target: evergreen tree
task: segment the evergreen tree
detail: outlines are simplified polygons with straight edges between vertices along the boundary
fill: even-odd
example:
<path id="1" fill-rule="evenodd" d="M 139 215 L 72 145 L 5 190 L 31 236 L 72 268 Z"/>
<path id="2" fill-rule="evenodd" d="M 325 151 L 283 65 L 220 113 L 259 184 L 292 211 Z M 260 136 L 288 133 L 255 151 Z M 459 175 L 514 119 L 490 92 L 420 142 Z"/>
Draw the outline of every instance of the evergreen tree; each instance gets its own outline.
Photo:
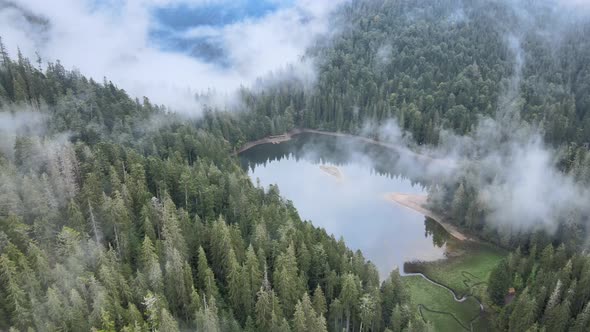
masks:
<path id="1" fill-rule="evenodd" d="M 342 277 L 342 289 L 339 297 L 345 312 L 346 320 L 345 330 L 350 332 L 351 320 L 353 311 L 357 304 L 359 296 L 358 283 L 357 279 L 354 275 L 349 273 Z"/>
<path id="2" fill-rule="evenodd" d="M 323 292 L 320 286 L 318 285 L 315 289 L 313 295 L 313 306 L 317 314 L 320 315 L 325 316 L 327 313 L 327 306 L 325 297 Z"/>
<path id="3" fill-rule="evenodd" d="M 288 316 L 292 315 L 297 300 L 302 289 L 302 284 L 299 278 L 297 263 L 293 244 L 291 243 L 285 252 L 279 255 L 275 264 L 275 269 L 273 274 L 274 284 L 286 315 Z"/>
<path id="4" fill-rule="evenodd" d="M 204 294 L 207 298 L 213 297 L 217 298 L 219 292 L 216 283 L 215 277 L 212 270 L 209 267 L 204 249 L 201 246 L 199 249 L 197 269 L 198 288 L 202 290 Z"/>
<path id="5" fill-rule="evenodd" d="M 499 305 L 504 304 L 504 298 L 508 293 L 508 289 L 510 286 L 511 278 L 509 274 L 508 267 L 506 261 L 502 261 L 493 269 L 490 275 L 489 280 L 487 291 L 490 298 L 494 304 Z"/>
<path id="6" fill-rule="evenodd" d="M 522 294 L 519 298 L 510 317 L 509 330 L 512 331 L 526 331 L 535 321 L 535 300 L 532 298 L 530 296 L 527 289 L 525 289 Z"/>

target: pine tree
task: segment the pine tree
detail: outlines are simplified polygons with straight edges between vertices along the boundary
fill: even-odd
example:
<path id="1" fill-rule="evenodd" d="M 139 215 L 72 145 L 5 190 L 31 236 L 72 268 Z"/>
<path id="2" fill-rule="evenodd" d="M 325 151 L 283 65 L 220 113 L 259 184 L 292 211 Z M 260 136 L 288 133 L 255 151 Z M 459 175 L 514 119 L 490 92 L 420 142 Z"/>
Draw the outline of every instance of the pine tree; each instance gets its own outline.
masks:
<path id="1" fill-rule="evenodd" d="M 327 312 L 327 306 L 325 297 L 323 292 L 320 286 L 318 285 L 314 291 L 313 298 L 313 306 L 317 314 L 325 316 Z"/>
<path id="2" fill-rule="evenodd" d="M 279 255 L 275 264 L 275 270 L 273 274 L 274 282 L 275 287 L 280 300 L 283 305 L 284 312 L 287 316 L 291 316 L 294 310 L 294 308 L 302 289 L 302 283 L 299 276 L 293 243 L 291 243 L 285 252 Z"/>
<path id="3" fill-rule="evenodd" d="M 10 324 L 20 330 L 25 330 L 28 328 L 31 321 L 30 316 L 31 315 L 28 302 L 24 290 L 18 282 L 19 278 L 15 263 L 8 258 L 7 254 L 2 254 L 0 257 L 0 277 L 3 282 L 0 288 L 3 296 L 6 300 L 11 319 Z"/>
<path id="4" fill-rule="evenodd" d="M 303 311 L 302 305 L 300 301 L 297 304 L 296 303 L 292 326 L 293 324 L 293 332 L 305 332 L 309 331 L 309 330 L 306 324 L 306 319 L 305 314 Z"/>
<path id="5" fill-rule="evenodd" d="M 401 332 L 404 326 L 403 318 L 401 309 L 399 305 L 396 305 L 392 310 L 390 318 L 390 321 L 389 326 L 393 332 Z"/>
<path id="6" fill-rule="evenodd" d="M 278 297 L 274 293 L 274 291 L 266 289 L 262 286 L 258 294 L 258 297 L 255 308 L 256 314 L 256 324 L 260 330 L 268 330 L 272 329 L 273 322 L 280 314 L 280 305 Z"/>
<path id="7" fill-rule="evenodd" d="M 242 267 L 238 263 L 234 253 L 233 249 L 230 248 L 227 260 L 228 265 L 224 270 L 228 271 L 227 281 L 226 281 L 228 292 L 229 302 L 233 310 L 238 316 L 239 319 L 245 319 L 245 317 L 240 317 L 245 312 L 244 293 L 248 290 L 244 288 L 242 271 Z"/>
<path id="8" fill-rule="evenodd" d="M 370 330 L 375 316 L 377 306 L 374 298 L 369 294 L 365 294 L 360 298 L 359 309 L 359 313 L 361 321 L 360 326 L 360 331 L 362 332 L 364 327 L 370 326 L 369 327 Z"/>
<path id="9" fill-rule="evenodd" d="M 561 301 L 562 289 L 562 284 L 561 280 L 558 279 L 549 299 L 545 308 L 545 312 L 544 315 L 547 315 L 549 311 L 553 310 L 560 302 Z"/>
<path id="10" fill-rule="evenodd" d="M 265 272 L 265 275 L 262 285 L 257 295 L 257 301 L 255 306 L 256 320 L 256 325 L 260 331 L 271 330 L 275 324 L 279 321 L 282 316 L 281 306 L 278 298 L 272 289 Z"/>
<path id="11" fill-rule="evenodd" d="M 141 263 L 141 270 L 146 277 L 149 283 L 149 287 L 153 292 L 157 294 L 161 294 L 163 290 L 163 279 L 162 272 L 157 254 L 150 238 L 146 236 L 144 239 L 141 250 L 140 265 Z"/>
<path id="12" fill-rule="evenodd" d="M 455 192 L 453 200 L 451 206 L 451 213 L 455 222 L 462 224 L 464 223 L 465 216 L 467 211 L 467 195 L 463 183 L 461 183 Z"/>
<path id="13" fill-rule="evenodd" d="M 334 299 L 330 305 L 330 308 L 329 312 L 330 316 L 330 320 L 332 321 L 333 330 L 339 331 L 343 330 L 342 329 L 343 307 L 340 300 L 338 299 Z"/>
<path id="14" fill-rule="evenodd" d="M 207 298 L 213 297 L 218 298 L 218 290 L 214 274 L 212 270 L 208 267 L 207 257 L 203 248 L 199 247 L 197 270 L 198 288 L 202 290 L 204 294 Z"/>
<path id="15" fill-rule="evenodd" d="M 131 220 L 121 194 L 117 190 L 113 194 L 113 198 L 105 197 L 103 209 L 105 211 L 107 219 L 111 225 L 113 232 L 113 241 L 117 250 L 118 255 L 125 260 L 129 260 L 132 249 L 132 239 L 130 234 L 132 227 Z"/>
<path id="16" fill-rule="evenodd" d="M 181 331 L 179 329 L 178 323 L 170 313 L 164 308 L 162 308 L 161 311 L 160 316 L 161 314 L 160 322 L 159 326 L 161 331 L 177 332 Z"/>
<path id="17" fill-rule="evenodd" d="M 339 297 L 341 302 L 343 306 L 346 317 L 346 325 L 345 330 L 350 332 L 350 323 L 352 314 L 354 309 L 357 304 L 359 296 L 358 283 L 356 277 L 352 274 L 348 273 L 342 277 L 342 289 Z"/>
<path id="18" fill-rule="evenodd" d="M 162 226 L 162 232 L 164 239 L 164 245 L 166 253 L 168 257 L 176 250 L 183 260 L 188 258 L 187 247 L 178 218 L 176 207 L 174 203 L 168 194 L 166 194 L 161 210 Z"/>
<path id="19" fill-rule="evenodd" d="M 218 314 L 218 310 L 216 304 L 215 298 L 210 297 L 208 301 L 204 301 L 204 304 L 201 308 L 197 314 L 197 320 L 196 324 L 198 330 L 216 332 L 221 332 L 220 327 Z"/>
<path id="20" fill-rule="evenodd" d="M 542 267 L 546 269 L 547 269 L 551 268 L 553 260 L 554 250 L 553 246 L 550 244 L 545 247 L 541 253 L 540 262 Z"/>
<path id="21" fill-rule="evenodd" d="M 394 308 L 399 303 L 404 301 L 405 299 L 402 298 L 402 292 L 403 286 L 401 282 L 398 270 L 393 270 L 390 274 L 386 280 L 382 284 L 381 288 L 382 308 L 384 316 L 384 325 L 389 326 L 390 322 L 390 318 Z"/>
<path id="22" fill-rule="evenodd" d="M 554 331 L 559 332 L 567 330 L 569 322 L 571 315 L 570 308 L 570 304 L 568 300 L 565 300 L 547 313 L 544 319 L 545 326 L 548 331 Z"/>
<path id="23" fill-rule="evenodd" d="M 89 330 L 88 321 L 88 316 L 89 314 L 87 304 L 76 289 L 71 289 L 69 297 L 69 302 L 71 303 L 70 320 L 68 328 L 71 330 L 76 331 Z"/>
<path id="24" fill-rule="evenodd" d="M 85 233 L 87 224 L 83 215 L 77 203 L 72 199 L 68 202 L 67 213 L 67 222 L 68 220 L 67 226 L 81 233 Z"/>
<path id="25" fill-rule="evenodd" d="M 586 331 L 590 329 L 590 302 L 584 306 L 584 307 L 583 311 L 578 314 L 575 320 L 572 325 L 571 330 L 573 332 L 581 332 Z"/>
<path id="26" fill-rule="evenodd" d="M 190 316 L 189 309 L 191 305 L 190 293 L 193 287 L 192 280 L 192 276 L 189 265 L 184 262 L 180 253 L 176 249 L 172 249 L 170 256 L 166 261 L 165 266 L 165 284 L 166 297 L 170 302 L 170 308 L 173 314 L 178 315 L 182 314 L 186 317 Z"/>
<path id="27" fill-rule="evenodd" d="M 229 250 L 232 246 L 230 231 L 224 219 L 220 217 L 217 221 L 214 222 L 211 231 L 210 250 L 211 256 L 211 264 L 215 273 L 221 280 L 225 280 L 229 272 L 227 269 L 229 265 L 227 263 Z"/>
<path id="28" fill-rule="evenodd" d="M 531 298 L 528 292 L 528 289 L 525 289 L 522 294 L 518 297 L 514 310 L 510 316 L 509 325 L 509 331 L 525 331 L 534 323 L 535 319 L 535 300 Z"/>
<path id="29" fill-rule="evenodd" d="M 490 275 L 488 283 L 488 294 L 493 303 L 497 305 L 502 305 L 504 302 L 504 298 L 510 286 L 511 279 L 506 261 L 502 261 L 493 269 Z"/>
<path id="30" fill-rule="evenodd" d="M 246 259 L 244 265 L 244 278 L 246 279 L 245 284 L 245 296 L 247 296 L 247 301 L 244 302 L 248 312 L 253 308 L 256 300 L 256 295 L 258 290 L 258 286 L 262 283 L 262 274 L 260 268 L 260 263 L 253 249 L 252 245 L 250 245 L 247 250 L 246 255 Z"/>

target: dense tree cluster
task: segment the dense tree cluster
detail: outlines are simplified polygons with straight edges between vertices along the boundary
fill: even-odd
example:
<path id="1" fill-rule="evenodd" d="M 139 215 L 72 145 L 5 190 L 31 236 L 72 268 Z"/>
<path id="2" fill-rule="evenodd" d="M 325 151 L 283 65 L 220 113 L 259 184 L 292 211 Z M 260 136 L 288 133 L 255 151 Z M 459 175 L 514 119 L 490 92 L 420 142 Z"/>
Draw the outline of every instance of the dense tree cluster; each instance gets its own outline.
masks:
<path id="1" fill-rule="evenodd" d="M 373 135 L 360 129 L 369 122 L 380 123 L 391 117 L 420 144 L 441 144 L 441 132 L 449 130 L 462 135 L 470 135 L 483 117 L 496 118 L 507 115 L 514 126 L 539 128 L 547 144 L 563 151 L 557 166 L 581 184 L 588 184 L 590 180 L 590 42 L 586 36 L 590 33 L 589 17 L 560 8 L 554 0 L 532 1 L 464 1 L 460 0 L 420 1 L 384 1 L 355 1 L 343 6 L 333 19 L 340 29 L 330 41 L 320 41 L 307 52 L 319 63 L 318 81 L 311 89 L 295 81 L 288 81 L 263 90 L 242 91 L 245 103 L 253 111 L 248 114 L 250 130 L 226 137 L 244 137 L 230 142 L 240 142 L 257 134 L 276 134 L 295 126 Z M 449 216 L 451 221 L 501 245 L 514 248 L 530 240 L 530 234 L 522 234 L 521 230 L 500 230 L 488 221 L 489 209 L 479 195 L 482 177 L 494 178 L 494 174 L 483 174 L 476 163 L 459 172 L 463 176 L 443 181 L 433 194 L 439 198 L 432 201 L 433 208 Z M 587 216 L 574 214 L 560 217 L 556 241 L 569 241 L 573 245 L 583 244 L 587 234 L 583 221 Z"/>
<path id="2" fill-rule="evenodd" d="M 253 185 L 232 154 L 231 135 L 249 123 L 238 116 L 210 113 L 201 120 L 178 122 L 161 107 L 133 100 L 110 82 L 98 83 L 51 63 L 43 72 L 21 56 L 13 62 L 4 51 L 0 68 L 0 102 L 6 118 L 43 119 L 38 127 L 15 123 L 15 137 L 2 133 L 11 146 L 2 145 L 0 158 L 0 330 L 141 331 L 174 331 L 185 328 L 206 331 L 305 331 L 348 330 L 361 331 L 393 329 L 425 330 L 427 326 L 413 309 L 396 270 L 381 284 L 375 265 L 310 223 L 302 221 L 291 203 L 281 198 L 277 187 L 265 189 Z"/>
<path id="3" fill-rule="evenodd" d="M 451 0 L 429 1 L 359 0 L 343 6 L 334 18 L 339 33 L 328 41 L 320 41 L 307 52 L 319 62 L 318 83 L 310 90 L 294 80 L 261 91 L 243 91 L 245 103 L 266 121 L 258 121 L 264 132 L 286 130 L 292 125 L 340 131 L 358 132 L 367 121 L 381 122 L 385 119 L 396 118 L 402 128 L 410 132 L 418 143 L 437 144 L 441 129 L 450 129 L 460 134 L 468 134 L 477 123 L 480 115 L 494 117 L 497 110 L 509 104 L 522 114 L 523 119 L 544 128 L 547 141 L 556 144 L 575 142 L 581 144 L 590 140 L 590 83 L 590 43 L 586 37 L 590 29 L 590 21 L 555 9 L 556 2 L 552 0 L 534 1 L 473 1 Z"/>
<path id="4" fill-rule="evenodd" d="M 588 20 L 570 13 L 566 18 L 551 8 L 555 1 L 359 0 L 344 4 L 334 18 L 340 28 L 330 40 L 320 40 L 305 54 L 319 64 L 317 81 L 311 88 L 296 80 L 283 80 L 239 92 L 246 111 L 233 113 L 207 110 L 200 120 L 182 120 L 146 99 L 134 99 L 106 79 L 100 83 L 64 68 L 59 62 L 43 65 L 40 59 L 34 64 L 20 54 L 12 61 L 0 42 L 0 109 L 11 117 L 25 119 L 9 134 L 0 134 L 0 330 L 130 330 L 174 331 L 183 328 L 216 331 L 229 331 L 423 330 L 428 328 L 412 308 L 397 271 L 380 283 L 375 267 L 358 252 L 352 252 L 325 232 L 300 219 L 291 203 L 282 199 L 276 186 L 267 190 L 254 186 L 230 154 L 245 142 L 300 127 L 359 133 L 366 123 L 393 119 L 420 144 L 439 144 L 443 130 L 470 135 L 482 116 L 495 117 L 498 110 L 510 109 L 523 124 L 541 128 L 546 143 L 564 149 L 558 167 L 581 184 L 590 185 L 590 45 Z M 590 318 L 590 263 L 585 255 L 574 253 L 588 236 L 580 214 L 563 215 L 555 235 L 502 232 L 487 222 L 487 208 L 479 196 L 477 164 L 471 164 L 461 177 L 432 189 L 432 207 L 449 216 L 452 222 L 505 246 L 528 248 L 516 251 L 492 273 L 487 294 L 501 312 L 496 322 L 502 330 L 588 330 Z M 507 288 L 516 288 L 516 299 L 504 306 Z"/>
<path id="5" fill-rule="evenodd" d="M 290 82 L 267 93 L 246 93 L 246 100 L 256 115 L 276 119 L 281 115 L 297 126 L 366 134 L 360 130 L 367 122 L 380 123 L 391 117 L 420 144 L 440 144 L 442 131 L 449 130 L 461 135 L 470 135 L 483 117 L 496 118 L 509 115 L 514 127 L 539 127 L 546 144 L 562 150 L 557 167 L 583 187 L 590 184 L 590 39 L 590 21 L 587 16 L 556 7 L 556 1 L 464 1 L 458 0 L 422 1 L 354 1 L 342 8 L 335 18 L 341 29 L 329 42 L 320 41 L 308 54 L 317 58 L 320 67 L 317 85 L 311 90 Z M 587 216 L 576 210 L 557 217 L 555 233 L 547 234 L 543 229 L 531 231 L 508 227 L 500 228 L 488 221 L 490 210 L 480 193 L 482 181 L 493 181 L 495 174 L 482 174 L 477 162 L 465 165 L 458 178 L 446 180 L 431 189 L 431 207 L 478 236 L 510 248 L 521 246 L 533 248 L 521 264 L 515 264 L 513 258 L 499 266 L 490 278 L 490 298 L 502 306 L 508 287 L 517 287 L 518 298 L 503 311 L 499 327 L 516 331 L 543 329 L 549 331 L 569 329 L 586 330 L 588 311 L 586 289 L 582 285 L 585 256 L 577 255 L 571 258 L 569 279 L 558 280 L 561 269 L 568 269 L 566 261 L 543 266 L 540 249 L 553 244 L 570 254 L 587 244 Z M 556 293 L 554 300 L 548 301 L 552 292 Z M 528 270 L 515 273 L 515 268 Z"/>
<path id="6" fill-rule="evenodd" d="M 507 259 L 497 266 L 491 275 L 488 290 L 491 299 L 498 305 L 504 305 L 506 299 L 510 302 L 500 310 L 497 320 L 498 327 L 507 331 L 586 331 L 590 329 L 590 259 L 586 254 L 570 254 L 562 244 L 556 248 L 550 244 L 543 248 L 540 243 L 533 241 L 526 255 L 521 252 L 520 248 L 509 255 Z M 512 299 L 506 297 L 508 288 L 516 288 L 516 297 Z"/>

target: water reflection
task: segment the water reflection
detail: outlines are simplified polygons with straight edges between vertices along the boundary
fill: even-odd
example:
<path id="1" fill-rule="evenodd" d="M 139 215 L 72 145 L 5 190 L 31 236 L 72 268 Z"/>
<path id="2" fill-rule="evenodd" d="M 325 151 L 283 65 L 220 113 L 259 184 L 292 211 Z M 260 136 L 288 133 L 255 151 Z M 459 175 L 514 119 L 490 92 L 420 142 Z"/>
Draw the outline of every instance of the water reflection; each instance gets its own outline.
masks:
<path id="1" fill-rule="evenodd" d="M 285 143 L 260 145 L 240 154 L 242 164 L 253 180 L 259 179 L 262 186 L 277 184 L 282 195 L 292 201 L 302 217 L 338 237 L 343 236 L 349 248 L 362 250 L 366 258 L 374 262 L 383 278 L 395 267 L 403 267 L 404 262 L 416 260 L 436 260 L 444 257 L 447 234 L 437 223 L 415 212 L 385 200 L 382 195 L 387 192 L 424 193 L 424 183 L 416 179 L 409 179 L 392 168 L 397 157 L 390 151 L 380 147 L 361 144 L 351 139 L 305 134 Z M 338 167 L 341 178 L 320 169 L 320 165 Z"/>

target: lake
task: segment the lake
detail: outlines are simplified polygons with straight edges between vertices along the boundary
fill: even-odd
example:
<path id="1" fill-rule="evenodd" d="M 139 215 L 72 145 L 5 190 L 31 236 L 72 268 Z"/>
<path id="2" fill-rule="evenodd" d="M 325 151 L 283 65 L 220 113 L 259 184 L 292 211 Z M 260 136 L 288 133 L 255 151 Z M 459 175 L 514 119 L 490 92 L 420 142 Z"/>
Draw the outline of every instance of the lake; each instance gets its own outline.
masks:
<path id="1" fill-rule="evenodd" d="M 446 233 L 436 222 L 422 215 L 383 198 L 384 194 L 390 192 L 425 194 L 425 184 L 400 174 L 395 165 L 398 157 L 396 153 L 386 148 L 361 142 L 351 138 L 340 138 L 316 134 L 304 133 L 287 142 L 258 145 L 240 154 L 240 161 L 255 184 L 257 180 L 265 188 L 272 184 L 278 185 L 281 195 L 293 202 L 301 217 L 324 229 L 337 238 L 343 237 L 347 246 L 354 250 L 361 250 L 365 257 L 376 265 L 383 279 L 394 269 L 403 266 L 404 262 L 417 260 L 430 261 L 444 258 Z"/>

